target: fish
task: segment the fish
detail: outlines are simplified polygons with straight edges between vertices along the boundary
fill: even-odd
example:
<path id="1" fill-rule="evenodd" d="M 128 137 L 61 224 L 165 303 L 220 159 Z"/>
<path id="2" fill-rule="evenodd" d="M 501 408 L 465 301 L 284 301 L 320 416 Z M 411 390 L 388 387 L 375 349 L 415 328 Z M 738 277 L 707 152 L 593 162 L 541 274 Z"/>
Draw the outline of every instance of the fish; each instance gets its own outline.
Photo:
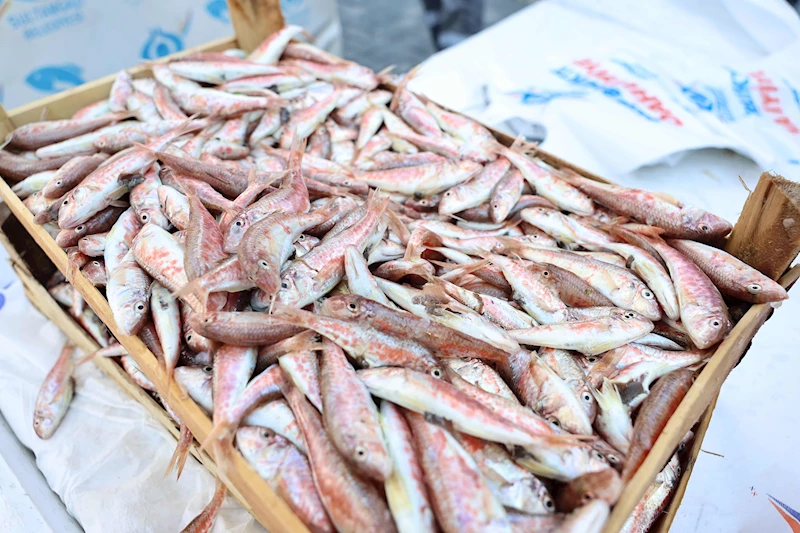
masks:
<path id="1" fill-rule="evenodd" d="M 489 393 L 499 396 L 512 402 L 519 403 L 519 401 L 500 375 L 492 368 L 478 359 L 463 357 L 458 359 L 452 358 L 446 360 L 447 365 L 453 370 L 457 372 L 460 377 L 471 384 Z"/>
<path id="2" fill-rule="evenodd" d="M 370 186 L 384 191 L 423 196 L 432 195 L 473 178 L 483 167 L 479 164 L 472 161 L 465 160 L 456 162 L 451 161 L 383 170 L 368 171 L 356 176 L 357 180 Z"/>
<path id="3" fill-rule="evenodd" d="M 134 239 L 132 247 L 133 255 L 140 267 L 167 289 L 173 293 L 177 291 L 188 283 L 184 263 L 184 251 L 180 244 L 174 240 L 168 232 L 155 224 L 147 224 L 142 228 Z M 182 296 L 189 306 L 198 311 L 204 308 L 192 294 Z"/>
<path id="4" fill-rule="evenodd" d="M 188 320 L 193 329 L 205 337 L 223 343 L 235 343 L 248 346 L 257 346 L 274 343 L 293 336 L 303 331 L 302 327 L 286 323 L 286 321 L 270 315 L 258 312 L 235 312 L 214 311 L 203 314 L 194 314 Z"/>
<path id="5" fill-rule="evenodd" d="M 584 178 L 572 173 L 564 173 L 563 178 L 599 203 L 611 209 L 615 212 L 665 230 L 664 237 L 699 240 L 713 240 L 727 235 L 732 229 L 732 225 L 723 219 L 701 209 L 685 205 L 671 198 L 641 190 L 627 188 Z"/>
<path id="6" fill-rule="evenodd" d="M 286 501 L 290 508 L 310 530 L 316 533 L 334 533 L 334 529 L 314 485 L 312 471 L 307 458 L 291 442 L 280 436 L 262 428 L 247 426 L 238 429 L 236 436 L 237 445 L 245 459 L 258 473 L 261 477 L 268 481 L 279 497 Z"/>
<path id="7" fill-rule="evenodd" d="M 186 232 L 184 264 L 187 278 L 191 281 L 206 274 L 229 256 L 224 251 L 224 236 L 216 221 L 203 204 L 201 200 L 192 189 L 188 187 L 186 196 L 189 204 L 189 222 Z"/>
<path id="8" fill-rule="evenodd" d="M 664 242 L 651 238 L 650 243 L 665 261 L 675 286 L 680 312 L 680 318 L 696 348 L 704 349 L 719 343 L 732 327 L 727 308 L 718 289 L 703 271 L 684 255 Z"/>
<path id="9" fill-rule="evenodd" d="M 283 399 L 278 399 L 266 403 L 256 408 L 246 415 L 242 423 L 247 426 L 256 426 L 266 428 L 279 435 L 285 438 L 297 447 L 303 454 L 307 453 L 306 445 L 299 428 L 296 420 L 287 402 Z"/>
<path id="10" fill-rule="evenodd" d="M 73 189 L 66 196 L 59 211 L 59 226 L 66 229 L 78 226 L 109 205 L 128 191 L 128 185 L 124 177 L 138 172 L 155 161 L 154 151 L 164 147 L 181 135 L 197 127 L 190 122 L 155 139 L 146 145 L 123 154 L 121 157 L 109 159 L 104 166 L 99 167 L 85 178 Z"/>
<path id="11" fill-rule="evenodd" d="M 305 395 L 318 411 L 324 412 L 324 407 L 322 401 L 320 381 L 320 366 L 318 358 L 314 350 L 310 349 L 302 349 L 281 355 L 278 359 L 278 363 L 284 374 L 294 385 L 298 389 Z"/>
<path id="12" fill-rule="evenodd" d="M 123 208 L 110 206 L 97 213 L 85 222 L 71 229 L 61 229 L 55 240 L 58 245 L 63 248 L 68 248 L 76 245 L 83 236 L 106 232 L 111 229 L 118 218 L 124 210 Z"/>
<path id="13" fill-rule="evenodd" d="M 420 461 L 426 482 L 431 492 L 431 504 L 440 527 L 446 533 L 455 533 L 463 531 L 512 531 L 505 510 L 490 488 L 473 459 L 448 431 L 425 420 L 424 416 L 407 410 L 404 414 L 415 440 L 420 456 Z"/>
<path id="14" fill-rule="evenodd" d="M 417 452 L 415 439 L 404 417 L 402 409 L 387 401 L 382 401 L 380 408 L 380 419 L 392 465 L 391 474 L 384 483 L 384 487 L 388 504 L 399 533 L 436 532 L 436 524 L 429 491 L 425 484 L 421 461 Z"/>
<path id="15" fill-rule="evenodd" d="M 557 533 L 598 533 L 603 530 L 610 513 L 610 508 L 607 502 L 601 499 L 595 499 L 567 515 L 565 519 L 555 531 Z"/>
<path id="16" fill-rule="evenodd" d="M 96 287 L 105 286 L 108 280 L 105 267 L 101 261 L 93 260 L 87 263 L 81 270 L 82 275 L 91 283 Z"/>
<path id="17" fill-rule="evenodd" d="M 161 209 L 161 204 L 157 189 L 162 185 L 158 174 L 158 169 L 157 165 L 152 165 L 144 171 L 143 176 L 144 180 L 140 183 L 132 187 L 130 191 L 130 203 L 143 225 L 150 223 L 155 224 L 165 229 L 169 228 L 170 222 Z"/>
<path id="18" fill-rule="evenodd" d="M 42 147 L 60 142 L 98 129 L 124 118 L 124 115 L 110 113 L 99 117 L 43 121 L 39 122 L 32 122 L 16 128 L 11 134 L 9 146 L 22 150 L 35 150 Z"/>
<path id="19" fill-rule="evenodd" d="M 212 499 L 199 515 L 192 520 L 186 527 L 182 529 L 182 533 L 207 533 L 212 530 L 216 517 L 227 493 L 227 487 L 219 478 L 216 483 L 216 487 Z"/>
<path id="20" fill-rule="evenodd" d="M 610 300 L 618 307 L 634 311 L 653 321 L 661 319 L 662 312 L 652 290 L 634 274 L 626 269 L 609 264 L 587 256 L 583 256 L 567 251 L 546 249 L 531 247 L 521 247 L 517 252 L 520 257 L 527 260 L 555 265 L 573 273 L 585 281 Z"/>
<path id="21" fill-rule="evenodd" d="M 354 322 L 337 319 L 279 305 L 273 307 L 273 316 L 281 318 L 293 325 L 309 328 L 330 339 L 344 349 L 349 355 L 363 366 L 372 367 L 379 366 L 406 366 L 425 372 L 431 372 L 438 376 L 442 376 L 442 370 L 437 360 L 429 350 L 415 342 L 391 335 L 369 326 Z"/>
<path id="22" fill-rule="evenodd" d="M 475 461 L 486 481 L 501 504 L 507 508 L 533 514 L 542 514 L 553 513 L 556 506 L 546 487 L 533 474 L 516 464 L 509 453 L 499 445 L 456 432 L 452 434 L 456 439 Z"/>
<path id="23" fill-rule="evenodd" d="M 587 473 L 571 481 L 562 487 L 557 496 L 558 509 L 569 513 L 595 500 L 603 500 L 610 506 L 614 505 L 622 493 L 623 485 L 619 475 L 614 469 L 606 469 L 598 472 Z"/>
<path id="24" fill-rule="evenodd" d="M 600 436 L 607 440 L 611 445 L 624 455 L 628 454 L 633 433 L 633 425 L 629 410 L 623 403 L 617 387 L 607 379 L 603 379 L 602 388 L 592 391 L 597 401 L 598 411 L 594 426 Z"/>
<path id="25" fill-rule="evenodd" d="M 624 533 L 644 533 L 650 530 L 651 526 L 663 513 L 677 484 L 681 474 L 680 461 L 676 453 L 647 489 L 639 502 L 633 510 L 619 532 Z"/>
<path id="26" fill-rule="evenodd" d="M 250 279 L 259 288 L 270 294 L 277 294 L 281 281 L 281 269 L 292 253 L 294 241 L 306 230 L 325 222 L 337 212 L 340 206 L 335 202 L 331 202 L 309 213 L 275 213 L 251 225 L 244 234 L 238 248 L 238 255 L 240 263 Z"/>
<path id="27" fill-rule="evenodd" d="M 649 396 L 644 400 L 634 423 L 633 434 L 622 475 L 623 482 L 627 483 L 638 470 L 671 416 L 677 408 L 693 383 L 694 373 L 685 369 L 679 369 L 659 379 L 651 390 Z"/>
<path id="28" fill-rule="evenodd" d="M 719 290 L 723 294 L 745 301 L 755 303 L 777 302 L 789 298 L 786 290 L 779 284 L 750 266 L 724 251 L 702 243 L 688 240 L 673 239 L 667 242 L 670 246 L 687 257 L 702 270 Z"/>
<path id="29" fill-rule="evenodd" d="M 46 198 L 55 199 L 60 198 L 75 187 L 79 183 L 90 173 L 98 168 L 98 166 L 108 159 L 107 154 L 96 154 L 90 155 L 73 157 L 54 171 L 52 177 L 42 189 L 43 194 Z"/>
<path id="30" fill-rule="evenodd" d="M 179 387 L 199 406 L 208 414 L 213 412 L 212 388 L 213 374 L 213 366 L 208 365 L 204 366 L 183 366 L 177 367 L 174 371 L 174 378 Z"/>
<path id="31" fill-rule="evenodd" d="M 38 437 L 43 440 L 51 438 L 59 427 L 67 413 L 73 397 L 75 384 L 73 377 L 74 365 L 73 356 L 76 348 L 68 342 L 63 347 L 54 365 L 45 378 L 41 386 L 35 403 L 33 417 L 33 428 Z"/>
<path id="32" fill-rule="evenodd" d="M 625 345 L 640 338 L 653 330 L 653 322 L 633 311 L 620 309 L 615 309 L 609 315 L 588 320 L 565 322 L 543 325 L 521 330 L 511 330 L 509 333 L 514 339 L 523 344 L 538 346 L 543 346 L 565 350 L 574 350 L 589 355 L 596 355 L 617 347 Z"/>
<path id="33" fill-rule="evenodd" d="M 382 483 L 386 483 L 392 471 L 392 463 L 382 431 L 378 411 L 366 387 L 358 377 L 341 348 L 328 339 L 324 339 L 319 364 L 319 374 L 320 390 L 323 406 L 323 420 L 331 440 L 342 455 L 349 461 L 356 471 L 369 478 Z"/>
<path id="34" fill-rule="evenodd" d="M 122 333 L 128 335 L 134 335 L 143 327 L 150 314 L 150 296 L 151 278 L 139 265 L 132 250 L 128 250 L 107 278 L 106 294 L 115 322 Z M 108 263 L 105 267 L 108 271 Z"/>
<path id="35" fill-rule="evenodd" d="M 494 187 L 505 178 L 510 168 L 510 162 L 504 158 L 499 158 L 493 162 L 486 165 L 477 176 L 466 182 L 450 188 L 444 192 L 438 207 L 439 215 L 454 214 L 470 208 L 476 207 L 488 201 L 493 194 Z"/>
<path id="36" fill-rule="evenodd" d="M 378 196 L 373 193 L 368 199 L 365 214 L 348 228 L 321 242 L 300 260 L 292 263 L 282 274 L 280 288 L 275 297 L 275 302 L 284 305 L 303 307 L 329 292 L 344 276 L 344 257 L 347 246 L 354 245 L 361 249 L 366 247 L 388 204 L 388 198 Z"/>
<path id="37" fill-rule="evenodd" d="M 167 379 L 167 390 L 169 390 L 173 372 L 178 363 L 181 351 L 181 336 L 182 332 L 180 310 L 178 303 L 168 290 L 155 280 L 150 287 L 150 302 L 152 319 L 161 345 Z"/>
<path id="38" fill-rule="evenodd" d="M 328 297 L 323 304 L 324 312 L 333 317 L 359 323 L 368 324 L 378 330 L 401 338 L 405 337 L 425 347 L 440 358 L 457 357 L 472 357 L 497 363 L 502 365 L 507 363 L 507 352 L 494 346 L 464 334 L 457 330 L 418 316 L 391 308 L 369 299 L 356 295 Z"/>
<path id="39" fill-rule="evenodd" d="M 80 252 L 89 257 L 102 257 L 104 254 L 106 237 L 108 232 L 103 232 L 83 237 L 78 241 L 78 248 Z"/>
<path id="40" fill-rule="evenodd" d="M 524 446 L 538 444 L 548 439 L 503 419 L 498 419 L 490 409 L 447 382 L 432 376 L 404 368 L 393 367 L 391 368 L 375 368 L 357 371 L 359 377 L 373 395 L 401 406 L 412 411 L 424 414 L 429 413 L 440 417 L 453 423 L 454 430 L 494 442 Z"/>
<path id="41" fill-rule="evenodd" d="M 320 415 L 311 405 L 297 388 L 284 384 L 282 391 L 296 417 L 308 448 L 308 459 L 311 466 L 314 485 L 329 516 L 337 531 L 356 533 L 363 531 L 380 531 L 395 532 L 396 528 L 387 504 L 374 484 L 359 477 L 340 454 L 327 435 Z"/>
<path id="42" fill-rule="evenodd" d="M 50 182 L 57 171 L 53 170 L 49 170 L 31 175 L 16 184 L 12 188 L 12 190 L 21 200 L 37 192 L 42 191 L 45 186 Z"/>
<path id="43" fill-rule="evenodd" d="M 525 183 L 523 176 L 516 168 L 506 174 L 501 180 L 496 183 L 490 193 L 489 202 L 489 211 L 492 221 L 496 222 L 500 222 L 504 221 L 518 204 L 522 194 Z"/>

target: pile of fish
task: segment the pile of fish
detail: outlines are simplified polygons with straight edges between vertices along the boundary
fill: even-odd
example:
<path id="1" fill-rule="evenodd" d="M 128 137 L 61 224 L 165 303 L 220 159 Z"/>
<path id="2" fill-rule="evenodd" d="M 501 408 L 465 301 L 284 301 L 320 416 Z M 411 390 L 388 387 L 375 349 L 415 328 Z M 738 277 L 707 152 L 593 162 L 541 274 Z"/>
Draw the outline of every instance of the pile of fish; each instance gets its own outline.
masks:
<path id="1" fill-rule="evenodd" d="M 87 278 L 104 289 L 120 332 L 138 334 L 163 364 L 167 376 L 213 417 L 213 431 L 202 445 L 214 450 L 223 477 L 235 447 L 312 531 L 595 531 L 601 528 L 625 484 L 638 469 L 707 358 L 733 327 L 727 303 L 780 301 L 788 296 L 780 285 L 716 247 L 732 229 L 726 220 L 663 195 L 594 181 L 527 156 L 523 145 L 503 146 L 483 126 L 406 90 L 407 76 L 391 87 L 387 77 L 296 40 L 303 30 L 288 25 L 248 55 L 238 50 L 196 54 L 152 66 L 152 79 L 118 74 L 107 99 L 79 110 L 72 118 L 25 125 L 12 132 L 0 157 L 0 175 L 18 182 L 13 188 Z M 673 458 L 630 519 L 625 531 L 646 531 L 664 507 L 680 473 Z M 192 437 L 186 426 L 173 462 L 180 468 Z M 143 375 L 138 383 L 155 391 Z"/>

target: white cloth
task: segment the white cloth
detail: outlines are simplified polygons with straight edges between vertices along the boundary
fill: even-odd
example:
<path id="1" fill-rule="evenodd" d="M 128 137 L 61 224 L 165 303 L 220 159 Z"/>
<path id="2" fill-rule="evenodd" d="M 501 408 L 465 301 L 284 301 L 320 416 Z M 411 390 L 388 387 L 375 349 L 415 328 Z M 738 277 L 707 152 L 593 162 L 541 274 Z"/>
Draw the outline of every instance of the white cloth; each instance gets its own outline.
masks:
<path id="1" fill-rule="evenodd" d="M 36 454 L 36 463 L 52 489 L 62 498 L 67 509 L 88 533 L 113 531 L 134 533 L 149 532 L 157 533 L 179 531 L 201 511 L 211 499 L 215 485 L 214 478 L 193 457 L 189 457 L 181 479 L 176 482 L 173 475 L 164 480 L 163 475 L 175 446 L 175 440 L 146 410 L 91 364 L 84 364 L 76 370 L 75 396 L 68 412 L 55 434 L 48 440 L 40 440 L 33 431 L 33 411 L 40 384 L 58 356 L 65 337 L 55 326 L 33 308 L 24 295 L 20 283 L 6 264 L 4 250 L 0 250 L 4 268 L 0 272 L 0 327 L 0 411 L 20 441 Z M 229 495 L 220 511 L 214 532 L 259 533 L 265 530 Z"/>
<path id="2" fill-rule="evenodd" d="M 800 175 L 800 71 L 795 64 L 800 51 L 800 17 L 784 0 L 708 0 L 700 3 L 683 0 L 635 1 L 550 0 L 538 2 L 459 45 L 429 58 L 410 87 L 495 125 L 517 116 L 545 125 L 548 133 L 543 148 L 602 175 L 624 174 L 644 165 L 676 161 L 675 156 L 690 150 L 707 147 L 732 149 L 756 161 L 761 168 L 777 170 L 787 176 Z M 488 108 L 482 108 L 488 95 Z"/>

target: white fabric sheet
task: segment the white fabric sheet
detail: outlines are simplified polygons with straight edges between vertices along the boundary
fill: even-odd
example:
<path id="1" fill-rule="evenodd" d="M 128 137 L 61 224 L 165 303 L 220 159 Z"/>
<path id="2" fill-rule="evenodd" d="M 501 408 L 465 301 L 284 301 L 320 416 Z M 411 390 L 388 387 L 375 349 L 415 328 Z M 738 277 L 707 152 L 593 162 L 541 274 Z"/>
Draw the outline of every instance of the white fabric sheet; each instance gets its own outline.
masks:
<path id="1" fill-rule="evenodd" d="M 175 446 L 175 439 L 134 400 L 91 364 L 83 365 L 76 370 L 76 393 L 68 413 L 52 438 L 45 441 L 38 438 L 33 431 L 32 415 L 40 384 L 58 356 L 65 337 L 58 329 L 30 305 L 24 294 L 20 283 L 5 263 L 5 251 L 0 249 L 4 268 L 0 272 L 0 302 L 0 410 L 20 441 L 36 454 L 36 463 L 50 486 L 63 500 L 67 509 L 88 533 L 113 531 L 136 533 L 150 532 L 157 533 L 179 531 L 201 511 L 211 499 L 214 489 L 214 478 L 193 457 L 189 457 L 181 479 L 176 482 L 174 476 L 162 478 Z M 234 500 L 228 495 L 213 531 L 237 533 L 257 533 L 265 530 Z"/>

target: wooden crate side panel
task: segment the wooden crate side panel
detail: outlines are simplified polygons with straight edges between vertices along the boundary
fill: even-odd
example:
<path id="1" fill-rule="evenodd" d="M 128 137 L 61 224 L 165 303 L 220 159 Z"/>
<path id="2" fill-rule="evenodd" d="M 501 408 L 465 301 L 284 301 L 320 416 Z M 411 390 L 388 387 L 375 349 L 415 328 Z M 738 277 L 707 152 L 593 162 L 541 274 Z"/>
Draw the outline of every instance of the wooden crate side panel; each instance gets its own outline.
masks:
<path id="1" fill-rule="evenodd" d="M 0 194 L 13 213 L 57 267 L 78 290 L 90 306 L 134 359 L 148 378 L 156 387 L 160 395 L 169 401 L 172 408 L 200 442 L 205 440 L 211 429 L 211 420 L 190 398 L 184 396 L 176 382 L 172 381 L 168 391 L 166 376 L 156 358 L 146 347 L 138 337 L 123 335 L 117 327 L 109 306 L 102 294 L 77 270 L 70 268 L 66 254 L 42 228 L 34 223 L 32 215 L 4 181 L 0 179 Z M 241 494 L 244 506 L 269 530 L 275 533 L 308 531 L 303 524 L 260 476 L 252 470 L 239 453 L 235 452 L 229 456 L 231 464 L 227 471 L 226 485 Z"/>
<path id="2" fill-rule="evenodd" d="M 771 278 L 775 279 L 786 270 L 800 251 L 800 184 L 764 172 L 761 177 L 755 190 L 751 193 L 739 219 L 726 245 L 726 250 Z"/>

